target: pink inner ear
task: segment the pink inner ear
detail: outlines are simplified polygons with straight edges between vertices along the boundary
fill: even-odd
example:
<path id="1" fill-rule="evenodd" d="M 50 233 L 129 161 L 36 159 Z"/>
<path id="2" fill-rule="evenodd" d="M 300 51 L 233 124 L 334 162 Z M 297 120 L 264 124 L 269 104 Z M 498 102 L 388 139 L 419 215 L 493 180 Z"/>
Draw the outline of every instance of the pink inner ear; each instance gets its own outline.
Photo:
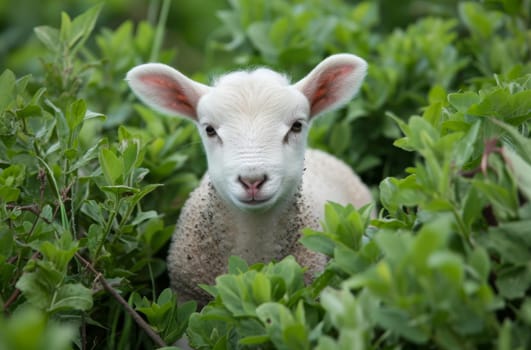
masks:
<path id="1" fill-rule="evenodd" d="M 311 116 L 316 115 L 331 105 L 333 105 L 340 97 L 337 89 L 341 87 L 341 81 L 340 77 L 350 74 L 355 67 L 353 66 L 342 66 L 329 69 L 322 73 L 317 82 L 317 86 L 311 95 L 310 103 L 311 109 Z"/>
<path id="2" fill-rule="evenodd" d="M 184 88 L 175 80 L 162 74 L 150 74 L 148 75 L 144 75 L 139 78 L 145 85 L 149 86 L 156 96 L 157 99 L 164 108 L 189 116 L 196 117 L 195 105 L 186 94 Z"/>

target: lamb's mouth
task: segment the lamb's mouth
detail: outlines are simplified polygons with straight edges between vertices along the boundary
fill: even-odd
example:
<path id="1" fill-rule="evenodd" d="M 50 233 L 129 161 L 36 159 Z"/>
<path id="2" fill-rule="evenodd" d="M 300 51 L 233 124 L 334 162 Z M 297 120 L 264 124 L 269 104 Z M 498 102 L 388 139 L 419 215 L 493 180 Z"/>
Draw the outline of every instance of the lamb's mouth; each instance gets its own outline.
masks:
<path id="1" fill-rule="evenodd" d="M 275 203 L 274 196 L 263 198 L 258 199 L 254 198 L 248 199 L 238 199 L 237 204 L 238 207 L 243 210 L 256 211 L 266 210 L 272 206 Z"/>
<path id="2" fill-rule="evenodd" d="M 251 206 L 259 205 L 263 204 L 269 201 L 272 198 L 258 199 L 253 199 L 255 198 L 248 200 L 243 200 L 239 201 L 247 205 L 253 205 Z"/>

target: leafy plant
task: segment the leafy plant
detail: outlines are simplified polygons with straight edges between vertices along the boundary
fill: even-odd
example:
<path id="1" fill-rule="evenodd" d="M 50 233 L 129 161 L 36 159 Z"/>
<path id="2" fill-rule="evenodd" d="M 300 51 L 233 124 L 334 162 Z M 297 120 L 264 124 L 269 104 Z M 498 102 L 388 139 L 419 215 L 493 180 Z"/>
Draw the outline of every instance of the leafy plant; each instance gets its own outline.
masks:
<path id="1" fill-rule="evenodd" d="M 61 348 L 74 339 L 83 348 L 89 343 L 101 344 L 110 348 L 128 348 L 134 344 L 167 344 L 150 328 L 160 326 L 155 317 L 163 317 L 168 326 L 175 325 L 180 327 L 161 334 L 171 343 L 181 336 L 186 326 L 189 313 L 195 309 L 194 303 L 177 307 L 176 299 L 163 292 L 154 304 L 139 304 L 139 309 L 147 314 L 152 327 L 139 316 L 122 296 L 135 291 L 145 293 L 146 288 L 156 297 L 155 279 L 163 273 L 166 264 L 157 254 L 168 240 L 173 230 L 173 223 L 166 226 L 161 215 L 155 209 L 144 209 L 145 197 L 162 185 L 144 182 L 149 170 L 144 166 L 151 157 L 160 157 L 169 163 L 165 176 L 186 162 L 186 155 L 173 153 L 169 148 L 190 141 L 190 127 L 177 122 L 171 126 L 176 133 L 174 139 L 160 141 L 161 132 L 155 133 L 156 126 L 166 127 L 151 114 L 143 113 L 149 130 L 143 133 L 132 128 L 122 128 L 108 137 L 97 131 L 105 125 L 106 115 L 91 111 L 87 105 L 102 106 L 91 102 L 92 95 L 86 93 L 90 84 L 98 82 L 98 75 L 88 73 L 115 70 L 99 63 L 87 63 L 88 50 L 85 45 L 92 31 L 101 7 L 97 6 L 73 19 L 63 13 L 60 29 L 44 26 L 36 28 L 36 35 L 48 49 L 50 56 L 43 60 L 45 74 L 42 79 L 26 76 L 17 79 L 9 69 L 0 74 L 1 155 L 0 184 L 1 289 L 4 313 L 14 312 L 9 325 L 18 333 L 26 329 L 17 324 L 19 308 L 31 310 L 19 314 L 43 329 L 22 348 L 42 348 L 56 343 Z M 147 331 L 134 338 L 130 337 L 133 319 Z M 192 182 L 181 191 L 189 190 L 196 181 L 195 176 L 181 174 L 181 183 Z M 124 44 L 116 40 L 107 46 L 102 38 L 99 45 L 110 52 Z M 23 341 L 14 335 L 1 345 L 10 347 Z M 140 40 L 154 30 L 144 23 L 139 35 Z M 125 89 L 117 89 L 113 98 L 124 99 Z M 57 332 L 58 324 L 70 324 L 67 332 Z M 164 316 L 157 316 L 161 307 L 174 311 Z M 117 86 L 115 77 L 109 85 Z M 100 83 L 106 78 L 99 74 Z M 95 137 L 86 138 L 87 132 Z M 113 336 L 101 336 L 107 332 Z"/>
<path id="2" fill-rule="evenodd" d="M 108 20 L 109 7 L 97 6 L 74 18 L 62 12 L 60 27 L 38 26 L 34 32 L 41 48 L 32 51 L 36 43 L 28 43 L 28 52 L 43 52 L 40 69 L 31 76 L 5 71 L 0 74 L 0 261 L 0 349 L 99 348 L 118 349 L 167 347 L 186 334 L 190 343 L 198 349 L 368 349 L 415 348 L 472 349 L 480 348 L 523 349 L 531 348 L 531 260 L 530 225 L 531 147 L 529 131 L 531 112 L 531 76 L 528 1 L 500 0 L 481 2 L 404 2 L 399 11 L 389 11 L 389 1 L 261 1 L 233 0 L 219 15 L 221 23 L 206 44 L 208 66 L 196 75 L 197 79 L 241 65 L 267 64 L 299 78 L 327 54 L 343 51 L 356 53 L 370 61 L 370 69 L 360 97 L 344 110 L 316 121 L 309 143 L 344 158 L 372 185 L 379 200 L 376 206 L 357 208 L 328 204 L 321 231 L 305 230 L 301 243 L 331 258 L 324 272 L 307 285 L 305 271 L 292 257 L 251 266 L 236 256 L 230 259 L 228 273 L 217 278 L 215 286 L 203 286 L 213 300 L 199 311 L 194 301 L 183 303 L 167 286 L 164 257 L 179 209 L 205 169 L 205 161 L 192 123 L 159 114 L 135 103 L 122 78 L 133 65 L 155 59 L 169 64 L 180 51 L 162 49 L 164 30 L 171 26 L 170 1 L 163 1 L 158 11 L 150 11 L 147 22 Z M 17 50 L 6 63 L 25 56 Z M 100 27 L 99 22 L 111 23 L 111 29 Z"/>

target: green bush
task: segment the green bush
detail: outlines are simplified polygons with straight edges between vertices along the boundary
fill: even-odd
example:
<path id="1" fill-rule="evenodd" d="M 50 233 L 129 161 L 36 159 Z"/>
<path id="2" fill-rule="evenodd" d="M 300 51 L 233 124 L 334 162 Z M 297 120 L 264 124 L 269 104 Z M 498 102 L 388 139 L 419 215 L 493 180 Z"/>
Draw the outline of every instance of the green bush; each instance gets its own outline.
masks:
<path id="1" fill-rule="evenodd" d="M 204 286 L 214 300 L 197 313 L 195 301 L 181 304 L 167 287 L 165 254 L 179 210 L 206 167 L 194 125 L 180 119 L 160 115 L 136 104 L 123 79 L 129 67 L 154 59 L 171 64 L 179 51 L 162 50 L 164 30 L 171 16 L 170 1 L 164 0 L 157 21 L 125 21 L 108 29 L 98 24 L 110 6 L 96 6 L 73 18 L 62 12 L 59 26 L 37 26 L 33 36 L 40 41 L 41 65 L 31 77 L 6 70 L 0 74 L 0 238 L 0 349 L 149 348 L 171 345 L 186 333 L 191 344 L 200 349 L 276 348 L 281 349 L 373 349 L 412 348 L 474 349 L 478 348 L 531 349 L 531 203 L 531 143 L 529 135 L 531 112 L 529 1 L 444 2 L 405 1 L 395 13 L 389 1 L 267 1 L 233 0 L 219 15 L 221 23 L 206 42 L 205 64 L 197 79 L 243 65 L 265 64 L 293 74 L 295 80 L 328 54 L 344 51 L 356 53 L 369 61 L 370 69 L 360 97 L 338 112 L 320 119 L 312 128 L 310 145 L 335 153 L 353 166 L 373 188 L 378 198 L 376 219 L 371 217 L 373 207 L 357 208 L 328 204 L 322 231 L 305 230 L 302 243 L 331 257 L 326 269 L 311 285 L 304 285 L 304 269 L 289 256 L 281 261 L 250 266 L 238 257 L 230 258 L 228 274 L 217 277 L 215 286 Z"/>

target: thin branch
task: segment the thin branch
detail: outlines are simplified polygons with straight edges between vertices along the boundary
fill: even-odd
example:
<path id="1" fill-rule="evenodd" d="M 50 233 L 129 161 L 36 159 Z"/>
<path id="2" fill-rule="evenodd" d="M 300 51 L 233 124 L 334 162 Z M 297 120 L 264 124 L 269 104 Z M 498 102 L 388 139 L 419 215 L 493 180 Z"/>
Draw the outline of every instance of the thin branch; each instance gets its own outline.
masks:
<path id="1" fill-rule="evenodd" d="M 17 288 L 15 288 L 15 289 L 8 299 L 6 301 L 4 304 L 3 308 L 5 312 L 8 312 L 8 308 L 17 300 L 21 293 L 21 291 Z"/>
<path id="2" fill-rule="evenodd" d="M 164 341 L 151 327 L 129 304 L 106 280 L 102 274 L 96 270 L 92 264 L 78 253 L 76 253 L 76 257 L 95 275 L 97 280 L 99 280 L 105 290 L 111 294 L 125 309 L 131 316 L 135 321 L 151 338 L 158 346 L 163 347 L 168 345 Z"/>
<path id="3" fill-rule="evenodd" d="M 15 289 L 8 299 L 6 301 L 3 306 L 4 312 L 7 312 L 8 308 L 17 300 L 21 293 L 21 291 L 17 288 L 15 288 Z M 38 258 L 40 254 L 41 253 L 37 251 L 31 256 L 30 260 L 33 260 Z M 18 279 L 20 277 L 17 277 L 17 281 Z"/>

